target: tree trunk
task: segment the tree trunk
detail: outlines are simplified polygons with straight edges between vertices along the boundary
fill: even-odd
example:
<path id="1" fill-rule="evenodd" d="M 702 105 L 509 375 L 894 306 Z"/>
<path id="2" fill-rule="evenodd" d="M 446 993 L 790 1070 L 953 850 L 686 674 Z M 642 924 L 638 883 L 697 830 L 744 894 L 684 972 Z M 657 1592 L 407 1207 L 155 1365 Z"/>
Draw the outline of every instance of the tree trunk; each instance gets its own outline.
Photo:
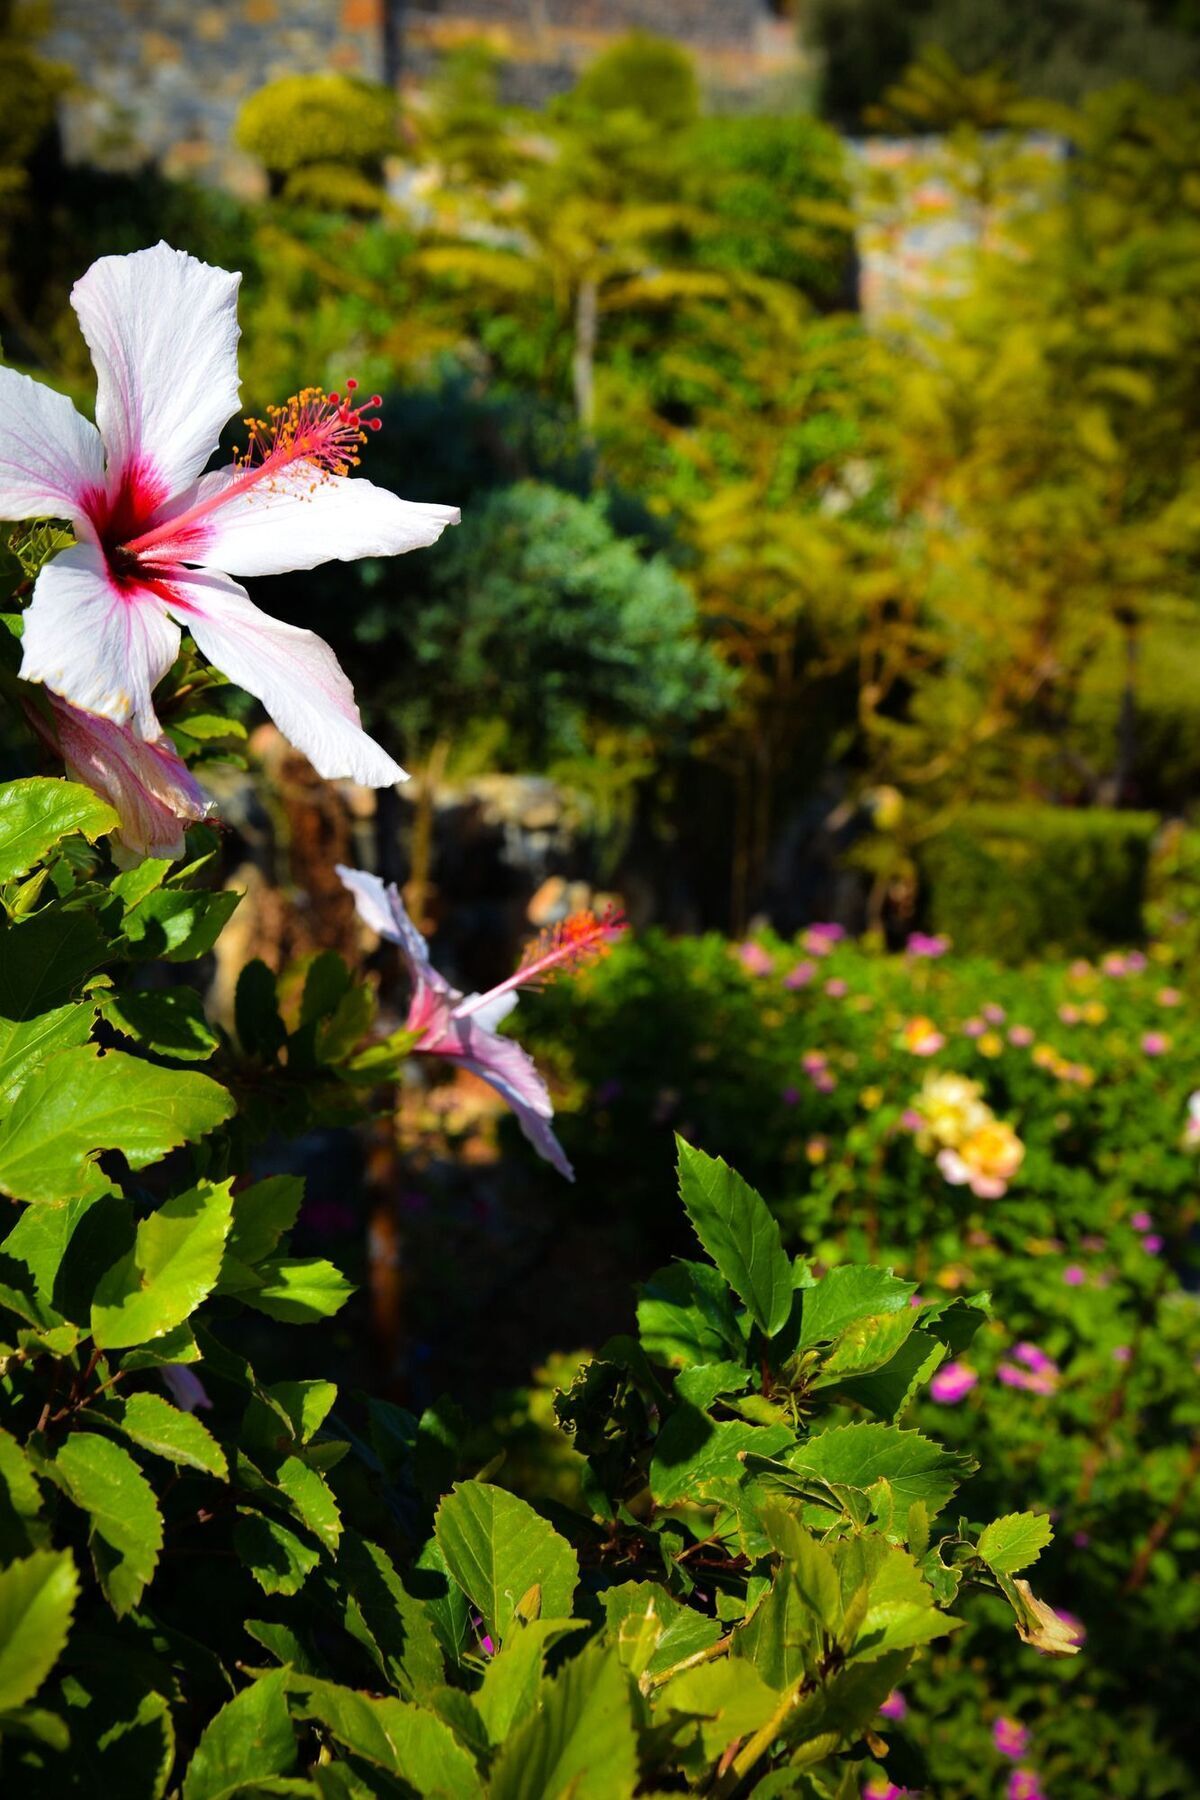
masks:
<path id="1" fill-rule="evenodd" d="M 584 433 L 590 436 L 593 430 L 595 411 L 594 386 L 594 366 L 597 337 L 598 291 L 595 280 L 584 279 L 577 290 L 575 306 L 575 340 L 572 363 L 574 394 L 577 418 Z"/>

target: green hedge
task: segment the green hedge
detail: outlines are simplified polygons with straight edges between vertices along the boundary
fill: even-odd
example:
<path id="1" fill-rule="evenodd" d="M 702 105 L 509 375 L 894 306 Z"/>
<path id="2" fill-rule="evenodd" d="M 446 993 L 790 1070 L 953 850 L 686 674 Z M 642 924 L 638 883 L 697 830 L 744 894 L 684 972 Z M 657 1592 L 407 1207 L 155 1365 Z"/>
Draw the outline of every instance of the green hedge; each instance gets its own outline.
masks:
<path id="1" fill-rule="evenodd" d="M 993 806 L 968 808 L 953 825 L 928 845 L 921 858 L 932 928 L 951 937 L 960 952 L 989 954 L 1012 964 L 1052 953 L 1088 953 L 1109 944 L 1130 942 L 1142 935 L 1142 908 L 1150 850 L 1159 822 L 1157 814 L 1099 809 L 1075 810 L 1035 806 Z"/>

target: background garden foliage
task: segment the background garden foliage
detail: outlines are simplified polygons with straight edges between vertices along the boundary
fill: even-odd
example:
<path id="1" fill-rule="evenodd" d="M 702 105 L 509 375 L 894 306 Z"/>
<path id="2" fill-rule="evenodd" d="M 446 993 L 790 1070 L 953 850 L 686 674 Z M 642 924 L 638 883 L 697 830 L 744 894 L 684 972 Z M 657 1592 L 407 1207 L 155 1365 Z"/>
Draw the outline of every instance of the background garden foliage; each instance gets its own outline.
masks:
<path id="1" fill-rule="evenodd" d="M 334 566 L 261 584 L 267 611 L 322 632 L 352 677 L 367 727 L 417 775 L 407 851 L 423 898 L 438 894 L 437 783 L 496 770 L 555 777 L 590 826 L 576 852 L 660 929 L 639 930 L 602 964 L 522 1004 L 522 1038 L 548 1072 L 577 1186 L 567 1195 L 503 1126 L 504 1165 L 484 1189 L 478 1120 L 418 1100 L 395 965 L 362 971 L 331 952 L 245 961 L 227 1006 L 212 1005 L 211 956 L 241 929 L 227 834 L 194 826 L 184 858 L 117 871 L 106 846 L 116 815 L 46 757 L 15 676 L 21 612 L 58 527 L 2 528 L 4 760 L 0 837 L 0 1782 L 17 1794 L 187 1800 L 264 1796 L 780 1794 L 1162 1800 L 1194 1789 L 1200 1490 L 1196 1236 L 1200 839 L 1186 822 L 1200 779 L 1194 598 L 1200 545 L 1200 138 L 1196 22 L 1187 4 L 1064 0 L 1051 7 L 815 0 L 825 116 L 712 112 L 683 53 L 635 36 L 539 115 L 506 104 L 495 54 L 467 45 L 405 102 L 342 76 L 283 78 L 246 105 L 237 140 L 265 171 L 262 200 L 60 163 L 46 133 L 67 74 L 40 57 L 24 8 L 1 8 L 0 303 L 4 356 L 88 403 L 92 377 L 66 294 L 93 257 L 167 240 L 244 275 L 242 373 L 247 411 L 350 373 L 385 399 L 368 475 L 411 499 L 462 504 L 463 524 L 420 557 Z M 397 1180 L 409 1405 L 399 1405 L 362 1300 L 367 1189 L 348 1191 L 330 1230 L 295 1166 L 347 1128 L 377 1145 L 417 1117 Z M 252 842 L 287 809 L 251 752 L 249 704 L 187 651 L 155 697 L 170 738 L 201 778 L 250 771 L 228 825 Z M 853 232 L 936 219 L 949 203 L 972 228 L 927 293 L 869 324 L 853 305 Z M 388 803 L 354 829 L 389 874 L 404 862 Z M 873 126 L 917 141 L 902 167 L 860 155 L 864 107 Z"/>

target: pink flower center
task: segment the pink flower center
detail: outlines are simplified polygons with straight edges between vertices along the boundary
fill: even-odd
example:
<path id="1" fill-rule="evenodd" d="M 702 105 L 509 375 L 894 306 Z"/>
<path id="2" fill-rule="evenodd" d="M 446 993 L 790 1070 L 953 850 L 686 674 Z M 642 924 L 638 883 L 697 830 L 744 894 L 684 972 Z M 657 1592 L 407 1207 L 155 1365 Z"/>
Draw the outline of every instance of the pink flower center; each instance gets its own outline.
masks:
<path id="1" fill-rule="evenodd" d="M 311 476 L 314 486 L 327 479 L 345 477 L 358 463 L 367 432 L 381 429 L 381 419 L 371 416 L 383 403 L 379 394 L 360 402 L 355 398 L 356 380 L 346 380 L 346 397 L 317 388 L 307 388 L 281 406 L 268 407 L 267 418 L 247 418 L 248 448 L 234 454 L 235 475 L 206 498 L 137 535 L 129 535 L 163 503 L 160 495 L 144 506 L 152 491 L 135 489 L 126 505 L 110 502 L 103 523 L 93 515 L 100 541 L 112 549 L 112 559 L 118 568 L 123 561 L 137 562 L 165 544 L 180 558 L 185 538 L 212 513 L 255 487 L 296 468 Z"/>

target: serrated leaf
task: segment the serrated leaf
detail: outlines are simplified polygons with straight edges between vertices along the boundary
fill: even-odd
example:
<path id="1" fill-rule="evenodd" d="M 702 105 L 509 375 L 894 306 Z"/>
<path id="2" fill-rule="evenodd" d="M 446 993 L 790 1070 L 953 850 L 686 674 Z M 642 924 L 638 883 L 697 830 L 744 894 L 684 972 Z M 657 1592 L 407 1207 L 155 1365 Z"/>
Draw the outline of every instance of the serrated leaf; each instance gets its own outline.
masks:
<path id="1" fill-rule="evenodd" d="M 659 1434 L 649 1472 L 649 1488 L 656 1502 L 667 1507 L 681 1500 L 701 1498 L 700 1490 L 705 1481 L 740 1475 L 742 1453 L 751 1450 L 768 1457 L 791 1447 L 796 1434 L 787 1426 L 756 1426 L 741 1420 L 714 1422 L 690 1406 L 677 1407 Z"/>
<path id="2" fill-rule="evenodd" d="M 230 1800 L 257 1780 L 289 1773 L 296 1761 L 295 1735 L 287 1702 L 289 1671 L 281 1670 L 261 1677 L 221 1708 L 204 1731 L 189 1764 L 182 1786 L 182 1800 Z"/>
<path id="3" fill-rule="evenodd" d="M 840 1632 L 843 1620 L 842 1592 L 832 1553 L 808 1531 L 793 1511 L 776 1503 L 764 1508 L 763 1525 L 773 1545 L 785 1559 L 800 1598 L 825 1632 L 834 1637 Z"/>
<path id="4" fill-rule="evenodd" d="M 869 1374 L 842 1379 L 837 1385 L 838 1396 L 862 1405 L 881 1419 L 890 1420 L 901 1414 L 919 1389 L 928 1382 L 948 1353 L 945 1345 L 918 1330 L 909 1335 L 896 1355 L 882 1367 Z"/>
<path id="5" fill-rule="evenodd" d="M 282 1236 L 295 1224 L 304 1197 L 305 1183 L 302 1177 L 279 1175 L 263 1179 L 234 1194 L 232 1227 L 229 1240 L 229 1254 L 249 1267 L 273 1254 Z"/>
<path id="6" fill-rule="evenodd" d="M 1028 1512 L 1004 1515 L 989 1523 L 981 1533 L 976 1547 L 980 1558 L 996 1573 L 1012 1574 L 1035 1562 L 1054 1536 L 1049 1517 Z"/>
<path id="7" fill-rule="evenodd" d="M 912 1499 L 923 1500 L 929 1517 L 935 1516 L 952 1496 L 962 1478 L 975 1466 L 969 1457 L 947 1451 L 918 1432 L 871 1422 L 832 1427 L 785 1453 L 783 1459 L 795 1473 L 815 1475 L 832 1484 L 866 1491 L 881 1477 L 889 1482 L 895 1499 L 897 1528 L 902 1532 Z"/>
<path id="8" fill-rule="evenodd" d="M 682 1202 L 700 1241 L 725 1279 L 746 1305 L 753 1319 L 767 1336 L 773 1336 L 786 1324 L 792 1309 L 793 1293 L 791 1264 L 783 1249 L 778 1225 L 760 1196 L 719 1158 L 712 1158 L 677 1138 L 679 1186 Z"/>
<path id="9" fill-rule="evenodd" d="M 66 1644 L 78 1591 L 78 1577 L 70 1552 L 38 1551 L 0 1570 L 0 1713 L 19 1707 L 32 1698 L 50 1672 Z"/>
<path id="10" fill-rule="evenodd" d="M 908 1320 L 909 1328 L 918 1321 L 908 1305 L 910 1296 L 916 1292 L 916 1284 L 899 1279 L 888 1270 L 870 1266 L 846 1265 L 832 1270 L 813 1286 L 803 1291 L 799 1346 L 804 1347 L 840 1339 L 851 1327 L 876 1315 L 896 1314 Z"/>
<path id="11" fill-rule="evenodd" d="M 203 1183 L 169 1200 L 139 1224 L 133 1249 L 100 1278 L 91 1310 L 92 1334 L 101 1349 L 122 1348 L 159 1338 L 184 1323 L 213 1288 L 219 1273 L 232 1211 L 230 1183 Z"/>
<path id="12" fill-rule="evenodd" d="M 336 1553 L 342 1530 L 340 1513 L 332 1493 L 320 1473 L 292 1455 L 281 1463 L 275 1475 L 276 1484 L 289 1501 L 296 1515 L 330 1554 Z"/>
<path id="13" fill-rule="evenodd" d="M 205 1060 L 212 1055 L 219 1042 L 218 1036 L 206 1018 L 200 996 L 193 989 L 180 987 L 166 990 L 152 991 L 142 990 L 115 992 L 102 998 L 101 1009 L 104 1017 L 119 1031 L 161 1056 L 187 1061 Z"/>
<path id="14" fill-rule="evenodd" d="M 748 1660 L 726 1660 L 696 1667 L 679 1675 L 663 1689 L 655 1712 L 668 1711 L 699 1719 L 703 1752 L 709 1763 L 718 1760 L 729 1745 L 749 1736 L 776 1713 L 781 1699 Z"/>
<path id="15" fill-rule="evenodd" d="M 277 1258 L 263 1262 L 252 1272 L 253 1282 L 237 1289 L 238 1297 L 245 1304 L 280 1322 L 301 1324 L 314 1322 L 335 1315 L 354 1292 L 353 1286 L 333 1264 L 324 1259 Z"/>
<path id="16" fill-rule="evenodd" d="M 917 1317 L 911 1308 L 906 1310 L 881 1313 L 855 1319 L 840 1333 L 810 1384 L 815 1389 L 840 1384 L 844 1378 L 868 1374 L 890 1362 L 899 1353 L 915 1327 Z"/>
<path id="17" fill-rule="evenodd" d="M 635 1676 L 660 1674 L 716 1642 L 721 1634 L 720 1622 L 676 1601 L 662 1586 L 652 1582 L 629 1582 L 606 1590 L 603 1597 L 608 1632 L 623 1662 Z"/>
<path id="18" fill-rule="evenodd" d="M 120 821 L 116 812 L 89 788 L 63 779 L 38 777 L 6 782 L 0 790 L 0 885 L 26 872 L 65 836 L 80 832 L 92 843 L 101 835 L 118 829 Z"/>
<path id="19" fill-rule="evenodd" d="M 651 1360 L 668 1365 L 687 1367 L 721 1362 L 745 1348 L 725 1284 L 712 1266 L 682 1261 L 660 1270 L 643 1286 L 637 1308 L 639 1336 L 644 1351 Z"/>
<path id="20" fill-rule="evenodd" d="M 290 1690 L 299 1697 L 303 1715 L 317 1720 L 349 1751 L 404 1782 L 425 1800 L 479 1800 L 483 1790 L 473 1760 L 457 1741 L 450 1727 L 437 1717 L 412 1704 L 395 1698 L 375 1699 L 327 1681 L 291 1675 Z"/>
<path id="21" fill-rule="evenodd" d="M 241 898 L 241 894 L 228 890 L 182 889 L 173 887 L 155 889 L 126 913 L 123 925 L 125 938 L 132 951 L 141 958 L 151 957 L 172 962 L 194 960 L 209 953 Z"/>
<path id="22" fill-rule="evenodd" d="M 535 1585 L 541 1588 L 541 1615 L 546 1618 L 568 1618 L 580 1570 L 575 1552 L 531 1506 L 511 1493 L 477 1480 L 457 1484 L 440 1502 L 435 1519 L 435 1536 L 451 1575 L 484 1618 L 487 1632 L 497 1640 L 505 1639 L 520 1599 Z"/>
<path id="23" fill-rule="evenodd" d="M 180 1466 L 193 1468 L 225 1481 L 228 1476 L 227 1460 L 217 1441 L 195 1415 L 178 1409 L 161 1396 L 146 1392 L 140 1392 L 106 1405 L 104 1415 L 139 1447 Z"/>
<path id="24" fill-rule="evenodd" d="M 319 1552 L 301 1539 L 295 1532 L 274 1519 L 247 1508 L 239 1508 L 239 1517 L 233 1531 L 234 1549 L 265 1593 L 292 1595 L 299 1591 L 320 1560 Z"/>
<path id="25" fill-rule="evenodd" d="M 338 1553 L 338 1573 L 344 1582 L 350 1610 L 348 1629 L 364 1644 L 387 1680 L 406 1698 L 427 1693 L 444 1680 L 442 1657 L 427 1609 L 405 1587 L 385 1551 L 353 1531 L 346 1533 Z"/>
<path id="26" fill-rule="evenodd" d="M 541 1684 L 546 1651 L 555 1643 L 586 1627 L 583 1621 L 550 1620 L 540 1619 L 513 1631 L 505 1645 L 487 1662 L 481 1686 L 473 1697 L 476 1709 L 484 1725 L 489 1743 L 497 1746 L 535 1709 Z"/>
<path id="27" fill-rule="evenodd" d="M 137 1605 L 156 1568 L 163 1541 L 163 1524 L 154 1493 L 134 1459 L 123 1448 L 92 1431 L 76 1430 L 61 1446 L 49 1468 L 77 1506 L 90 1516 L 89 1542 L 97 1576 L 113 1611 L 120 1617 Z"/>
<path id="28" fill-rule="evenodd" d="M 817 1641 L 816 1623 L 812 1610 L 802 1597 L 789 1567 L 785 1562 L 778 1570 L 770 1588 L 743 1628 L 733 1635 L 732 1655 L 749 1660 L 772 1688 L 782 1691 L 794 1684 L 805 1672 L 807 1649 Z"/>
<path id="29" fill-rule="evenodd" d="M 493 1767 L 488 1800 L 631 1800 L 637 1781 L 637 1745 L 633 1719 L 630 1680 L 614 1652 L 592 1644 L 560 1670 L 555 1679 L 544 1686 L 541 1707 L 506 1740 Z"/>
<path id="30" fill-rule="evenodd" d="M 235 1105 L 227 1092 L 204 1074 L 163 1069 L 115 1051 L 103 1055 L 93 1046 L 59 1051 L 30 1075 L 10 1112 L 0 1122 L 0 1190 L 20 1200 L 58 1204 L 77 1198 L 97 1198 L 112 1186 L 96 1161 L 103 1150 L 120 1150 L 132 1169 L 142 1169 L 184 1143 L 198 1140 L 231 1115 Z"/>
<path id="31" fill-rule="evenodd" d="M 0 1016 L 10 1020 L 28 1020 L 71 999 L 85 979 L 99 969 L 110 954 L 108 942 L 91 913 L 51 908 L 0 930 Z"/>
<path id="32" fill-rule="evenodd" d="M 37 1067 L 55 1052 L 85 1043 L 91 1034 L 97 1010 L 94 1004 L 80 1002 L 53 1009 L 24 1020 L 0 1018 L 0 1105 L 10 1106 L 26 1080 Z"/>

